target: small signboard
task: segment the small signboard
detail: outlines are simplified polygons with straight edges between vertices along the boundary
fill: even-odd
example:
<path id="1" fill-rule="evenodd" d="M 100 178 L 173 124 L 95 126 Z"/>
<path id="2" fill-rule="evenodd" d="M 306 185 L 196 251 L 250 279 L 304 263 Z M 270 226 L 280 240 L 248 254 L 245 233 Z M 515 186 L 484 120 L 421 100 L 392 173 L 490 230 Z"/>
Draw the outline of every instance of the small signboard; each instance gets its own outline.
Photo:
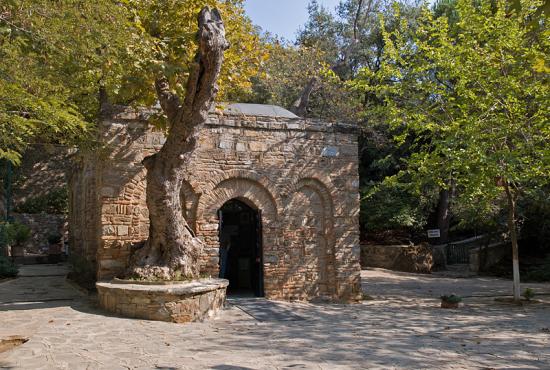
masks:
<path id="1" fill-rule="evenodd" d="M 440 236 L 440 229 L 432 229 L 427 231 L 428 237 L 429 238 L 439 238 Z"/>
<path id="2" fill-rule="evenodd" d="M 339 156 L 339 148 L 334 146 L 326 146 L 328 147 L 324 147 L 322 150 L 321 156 L 324 157 L 335 157 Z"/>

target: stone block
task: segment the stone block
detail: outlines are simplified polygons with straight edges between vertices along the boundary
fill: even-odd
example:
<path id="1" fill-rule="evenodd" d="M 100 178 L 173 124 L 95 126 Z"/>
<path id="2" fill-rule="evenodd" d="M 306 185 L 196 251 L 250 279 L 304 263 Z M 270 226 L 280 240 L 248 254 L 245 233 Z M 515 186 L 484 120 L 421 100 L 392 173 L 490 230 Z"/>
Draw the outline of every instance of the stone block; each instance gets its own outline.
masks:
<path id="1" fill-rule="evenodd" d="M 119 225 L 121 226 L 117 226 L 117 235 L 122 236 L 127 236 L 129 232 L 129 227 L 125 225 Z"/>
<path id="2" fill-rule="evenodd" d="M 110 225 L 105 225 L 107 226 L 103 226 L 102 231 L 102 235 L 107 236 L 111 236 L 116 234 L 116 230 L 114 226 Z"/>
<path id="3" fill-rule="evenodd" d="M 266 144 L 262 142 L 253 141 L 249 143 L 249 147 L 251 151 L 256 152 L 262 152 L 267 150 L 267 148 Z"/>
<path id="4" fill-rule="evenodd" d="M 222 140 L 218 145 L 219 148 L 222 149 L 232 149 L 233 145 L 233 142 L 224 140 Z"/>
<path id="5" fill-rule="evenodd" d="M 216 222 L 215 224 L 205 223 L 207 224 L 202 224 L 199 226 L 200 230 L 205 231 L 217 231 L 219 227 L 219 226 Z"/>

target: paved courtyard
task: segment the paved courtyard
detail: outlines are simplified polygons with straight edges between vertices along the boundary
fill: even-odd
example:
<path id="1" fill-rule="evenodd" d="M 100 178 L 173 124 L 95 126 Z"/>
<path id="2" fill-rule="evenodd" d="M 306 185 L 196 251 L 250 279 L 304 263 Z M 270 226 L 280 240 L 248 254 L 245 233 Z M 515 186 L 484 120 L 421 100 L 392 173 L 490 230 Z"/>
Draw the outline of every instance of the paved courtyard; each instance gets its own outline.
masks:
<path id="1" fill-rule="evenodd" d="M 496 303 L 493 297 L 509 293 L 511 282 L 487 278 L 458 279 L 438 276 L 425 276 L 378 270 L 363 271 L 363 291 L 374 299 L 353 305 L 337 305 L 271 302 L 260 299 L 230 299 L 230 306 L 220 317 L 209 322 L 183 325 L 128 319 L 111 316 L 95 307 L 94 298 L 86 296 L 63 279 L 67 269 L 62 266 L 23 267 L 21 278 L 0 283 L 0 339 L 16 334 L 30 338 L 27 343 L 0 354 L 0 369 L 304 369 L 550 369 L 550 284 L 526 284 L 538 292 L 549 294 L 539 297 L 544 302 L 522 307 Z M 439 295 L 455 293 L 465 296 L 464 306 L 457 310 L 438 309 Z"/>

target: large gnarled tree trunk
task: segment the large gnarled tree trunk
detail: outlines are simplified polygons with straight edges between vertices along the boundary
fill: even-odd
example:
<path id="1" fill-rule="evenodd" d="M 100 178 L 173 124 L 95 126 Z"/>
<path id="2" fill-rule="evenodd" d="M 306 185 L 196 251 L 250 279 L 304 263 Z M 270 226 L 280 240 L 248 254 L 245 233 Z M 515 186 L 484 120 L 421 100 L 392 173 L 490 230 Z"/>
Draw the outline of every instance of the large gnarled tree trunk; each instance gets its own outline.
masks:
<path id="1" fill-rule="evenodd" d="M 198 260 L 202 250 L 202 242 L 194 237 L 183 215 L 180 194 L 185 167 L 197 143 L 197 137 L 200 126 L 206 121 L 209 110 L 218 90 L 217 81 L 223 61 L 223 54 L 229 45 L 225 38 L 224 25 L 218 10 L 205 7 L 198 16 L 199 30 L 197 35 L 199 47 L 187 82 L 185 99 L 182 103 L 176 94 L 171 92 L 166 77 L 159 77 L 155 85 L 160 104 L 168 119 L 169 129 L 166 142 L 158 153 L 144 159 L 143 163 L 147 171 L 146 199 L 150 222 L 149 238 L 144 247 L 140 249 L 132 256 L 127 273 L 129 277 L 147 280 L 169 280 L 199 277 L 199 264 Z"/>

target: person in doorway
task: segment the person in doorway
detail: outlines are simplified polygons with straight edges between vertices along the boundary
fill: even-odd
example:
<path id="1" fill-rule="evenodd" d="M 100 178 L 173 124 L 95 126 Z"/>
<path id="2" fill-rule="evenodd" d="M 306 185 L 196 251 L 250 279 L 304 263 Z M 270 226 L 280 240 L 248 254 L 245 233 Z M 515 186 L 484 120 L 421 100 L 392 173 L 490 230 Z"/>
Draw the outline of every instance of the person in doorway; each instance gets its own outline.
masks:
<path id="1" fill-rule="evenodd" d="M 224 233 L 220 237 L 220 250 L 219 254 L 220 262 L 220 269 L 219 278 L 227 278 L 228 262 L 229 253 L 231 246 L 231 239 L 230 235 Z"/>

